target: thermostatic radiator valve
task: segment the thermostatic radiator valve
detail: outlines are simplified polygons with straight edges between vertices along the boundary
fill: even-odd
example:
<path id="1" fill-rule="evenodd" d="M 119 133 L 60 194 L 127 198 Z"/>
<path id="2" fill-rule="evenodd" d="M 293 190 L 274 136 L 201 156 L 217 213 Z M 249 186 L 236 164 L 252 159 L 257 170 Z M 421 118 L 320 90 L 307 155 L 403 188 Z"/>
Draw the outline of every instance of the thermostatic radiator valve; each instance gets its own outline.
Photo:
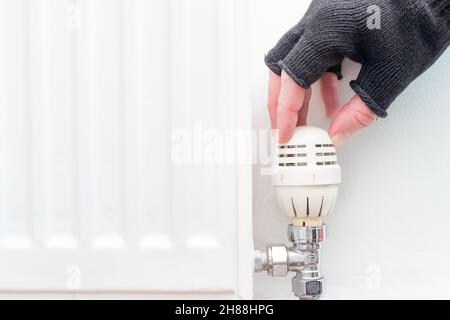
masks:
<path id="1" fill-rule="evenodd" d="M 327 133 L 322 129 L 310 127 L 299 127 L 289 143 L 277 145 L 275 156 L 273 182 L 280 207 L 283 213 L 292 219 L 292 223 L 288 227 L 288 238 L 292 245 L 288 247 L 284 245 L 271 245 L 263 252 L 255 250 L 255 272 L 267 271 L 268 275 L 276 277 L 287 276 L 289 272 L 296 272 L 292 282 L 292 292 L 301 299 L 318 299 L 322 295 L 324 284 L 324 279 L 320 271 L 320 245 L 326 238 L 326 226 L 323 221 L 332 211 L 337 197 L 338 187 L 341 181 L 341 169 L 337 161 L 336 149 Z"/>

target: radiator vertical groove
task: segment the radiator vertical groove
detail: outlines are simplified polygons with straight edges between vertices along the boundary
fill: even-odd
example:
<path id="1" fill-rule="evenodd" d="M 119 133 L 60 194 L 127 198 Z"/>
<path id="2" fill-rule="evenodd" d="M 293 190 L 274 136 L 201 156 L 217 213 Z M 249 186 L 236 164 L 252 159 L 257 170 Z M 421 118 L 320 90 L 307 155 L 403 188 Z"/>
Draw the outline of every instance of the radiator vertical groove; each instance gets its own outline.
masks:
<path id="1" fill-rule="evenodd" d="M 8 50 L 0 50 L 0 87 L 2 88 L 0 96 L 0 232 L 0 246 L 10 248 L 30 248 L 32 243 L 31 198 L 31 176 L 30 109 L 28 92 L 29 88 L 28 75 L 28 14 L 27 1 L 23 0 L 15 1 L 12 6 L 4 0 L 0 2 L 0 47 L 8 48 Z M 15 34 L 11 35 L 10 30 L 16 30 Z"/>
<path id="2" fill-rule="evenodd" d="M 126 61 L 127 65 L 125 78 L 127 85 L 126 89 L 127 149 L 127 212 L 134 212 L 133 223 L 128 225 L 128 233 L 133 236 L 140 246 L 148 248 L 162 247 L 166 248 L 171 246 L 170 231 L 170 205 L 171 201 L 170 192 L 171 187 L 170 128 L 170 58 L 167 54 L 170 50 L 170 3 L 166 0 L 159 0 L 150 2 L 143 0 L 126 1 L 125 11 L 126 19 Z M 153 10 L 156 6 L 160 10 Z"/>
<path id="3" fill-rule="evenodd" d="M 171 129 L 175 131 L 178 130 L 187 130 L 192 129 L 192 119 L 196 119 L 192 111 L 193 107 L 192 95 L 192 91 L 195 86 L 202 85 L 193 82 L 191 77 L 194 71 L 193 67 L 192 52 L 192 26 L 193 22 L 192 11 L 192 5 L 195 0 L 171 0 L 170 4 L 171 16 L 171 88 L 172 92 L 171 109 Z M 175 246 L 184 246 L 190 231 L 187 227 L 190 222 L 186 214 L 194 210 L 193 205 L 194 200 L 192 194 L 194 190 L 189 186 L 190 181 L 197 178 L 192 168 L 187 169 L 185 166 L 179 166 L 175 165 L 172 169 L 171 179 L 172 191 L 171 215 L 174 222 L 170 229 Z M 178 146 L 181 140 L 177 139 L 172 141 L 172 145 Z M 175 132 L 173 138 L 177 138 L 177 133 Z"/>

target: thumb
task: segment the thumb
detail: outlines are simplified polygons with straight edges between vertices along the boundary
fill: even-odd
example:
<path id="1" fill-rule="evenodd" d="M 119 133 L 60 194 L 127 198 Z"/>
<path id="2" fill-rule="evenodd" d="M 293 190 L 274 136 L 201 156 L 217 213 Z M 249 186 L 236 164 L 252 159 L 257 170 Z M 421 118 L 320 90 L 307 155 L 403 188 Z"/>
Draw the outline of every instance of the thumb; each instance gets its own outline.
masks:
<path id="1" fill-rule="evenodd" d="M 353 135 L 362 129 L 369 127 L 376 119 L 377 115 L 370 109 L 366 105 L 357 94 L 341 109 L 337 112 L 333 119 L 329 129 L 329 133 L 335 145 L 338 146 L 343 144 Z"/>

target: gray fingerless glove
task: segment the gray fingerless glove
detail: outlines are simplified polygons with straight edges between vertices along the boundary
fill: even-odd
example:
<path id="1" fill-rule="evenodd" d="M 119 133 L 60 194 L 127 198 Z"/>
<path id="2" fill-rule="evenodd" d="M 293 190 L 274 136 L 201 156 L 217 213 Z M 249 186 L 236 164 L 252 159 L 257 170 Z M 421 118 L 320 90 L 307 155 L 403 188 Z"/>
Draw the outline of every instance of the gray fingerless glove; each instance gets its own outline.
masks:
<path id="1" fill-rule="evenodd" d="M 334 72 L 340 77 L 340 66 L 345 56 L 362 64 L 362 69 L 357 79 L 349 84 L 373 112 L 381 117 L 386 117 L 388 107 L 409 84 L 432 65 L 448 46 L 450 42 L 450 0 L 314 0 L 301 22 L 290 30 L 266 56 L 266 65 L 279 76 L 283 70 L 300 86 L 308 89 L 326 71 Z M 381 10 L 380 29 L 370 27 L 374 5 Z"/>

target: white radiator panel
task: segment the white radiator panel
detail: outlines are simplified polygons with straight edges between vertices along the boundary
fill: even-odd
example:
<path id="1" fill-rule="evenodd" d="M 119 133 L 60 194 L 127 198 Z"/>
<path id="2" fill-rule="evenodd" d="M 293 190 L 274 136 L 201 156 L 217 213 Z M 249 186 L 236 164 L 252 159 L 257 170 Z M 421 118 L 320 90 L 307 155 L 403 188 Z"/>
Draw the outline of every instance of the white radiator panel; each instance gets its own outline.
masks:
<path id="1" fill-rule="evenodd" d="M 0 291 L 71 291 L 228 292 L 247 297 L 251 296 L 251 197 L 249 167 L 234 165 L 173 165 L 171 158 L 173 129 L 194 130 L 199 125 L 205 128 L 234 129 L 250 127 L 250 109 L 245 92 L 239 50 L 242 35 L 237 32 L 237 26 L 244 21 L 242 3 L 234 0 L 0 0 Z"/>

